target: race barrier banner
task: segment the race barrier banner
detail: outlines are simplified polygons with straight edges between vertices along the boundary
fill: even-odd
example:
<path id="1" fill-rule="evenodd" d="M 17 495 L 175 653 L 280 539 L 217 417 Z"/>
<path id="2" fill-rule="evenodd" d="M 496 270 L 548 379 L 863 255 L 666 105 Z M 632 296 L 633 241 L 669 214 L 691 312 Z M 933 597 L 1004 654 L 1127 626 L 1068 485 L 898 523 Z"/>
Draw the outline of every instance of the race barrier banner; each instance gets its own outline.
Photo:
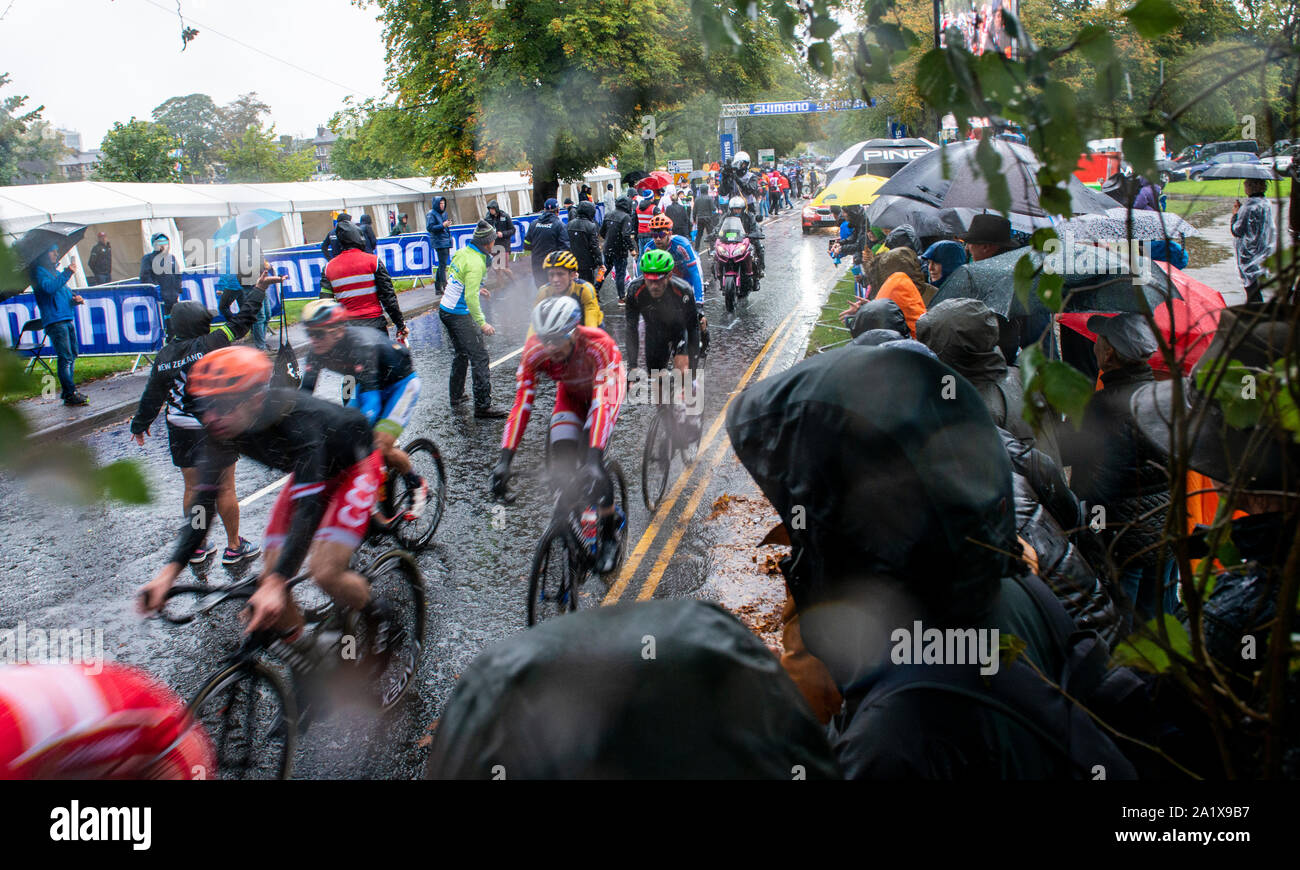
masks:
<path id="1" fill-rule="evenodd" d="M 85 302 L 75 308 L 74 322 L 78 337 L 79 353 L 83 355 L 131 355 L 156 352 L 162 345 L 162 330 L 160 297 L 156 285 L 132 283 L 94 287 L 77 291 Z M 0 303 L 0 339 L 6 347 L 12 347 L 14 339 L 25 322 L 40 316 L 33 293 L 24 293 Z M 44 340 L 44 333 L 25 333 L 18 352 L 32 357 L 34 348 Z M 42 356 L 53 356 L 54 352 L 48 341 L 40 351 Z"/>
<path id="2" fill-rule="evenodd" d="M 86 300 L 77 310 L 76 327 L 81 355 L 130 355 L 155 352 L 163 345 L 159 289 L 151 284 L 115 283 L 76 291 Z M 318 245 L 307 245 L 267 252 L 265 256 L 273 272 L 286 276 L 286 282 L 269 290 L 274 316 L 279 316 L 283 300 L 312 299 L 319 295 L 321 277 L 327 262 Z M 377 253 L 391 277 L 398 279 L 432 275 L 438 263 L 427 233 L 412 233 L 378 240 Z M 213 323 L 223 322 L 218 310 L 222 274 L 205 270 L 183 272 L 181 298 L 198 301 L 214 313 Z M 27 291 L 0 304 L 0 340 L 9 348 L 24 323 L 39 316 L 34 295 Z M 514 217 L 515 235 L 510 250 L 515 253 L 523 252 L 525 233 L 540 214 Z M 476 224 L 450 226 L 454 251 L 466 246 L 470 241 Z M 25 334 L 18 351 L 28 357 L 44 337 L 40 332 Z M 50 356 L 54 353 L 46 341 L 40 355 Z M 596 204 L 598 222 L 603 219 L 604 205 Z M 561 210 L 560 219 L 567 224 L 567 215 Z"/>

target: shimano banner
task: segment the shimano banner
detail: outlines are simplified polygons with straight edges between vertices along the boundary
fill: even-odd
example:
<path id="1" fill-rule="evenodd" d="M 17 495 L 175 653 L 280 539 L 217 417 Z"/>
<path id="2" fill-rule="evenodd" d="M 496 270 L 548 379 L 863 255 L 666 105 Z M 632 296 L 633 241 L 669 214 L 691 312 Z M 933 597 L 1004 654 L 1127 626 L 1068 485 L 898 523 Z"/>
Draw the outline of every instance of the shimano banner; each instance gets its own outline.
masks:
<path id="1" fill-rule="evenodd" d="M 77 309 L 76 328 L 81 355 L 119 355 L 155 352 L 163 343 L 158 289 L 153 285 L 132 283 L 102 285 L 79 291 L 86 303 Z M 318 245 L 308 245 L 268 252 L 264 255 L 274 273 L 286 276 L 286 282 L 269 290 L 274 316 L 280 315 L 283 300 L 310 299 L 319 296 L 321 277 L 327 262 Z M 437 263 L 426 233 L 413 233 L 379 240 L 376 252 L 391 277 L 398 279 L 432 275 Z M 214 313 L 214 324 L 223 321 L 217 313 L 221 292 L 222 273 L 206 271 L 186 271 L 182 277 L 182 298 L 198 301 Z M 39 316 L 33 293 L 26 292 L 0 303 L 0 340 L 9 348 L 24 323 Z M 516 232 L 510 249 L 515 254 L 523 251 L 525 233 L 540 216 L 535 214 L 513 218 Z M 471 239 L 475 224 L 450 227 L 454 250 L 464 247 Z M 18 352 L 31 357 L 34 347 L 43 342 L 43 333 L 25 333 Z M 597 222 L 603 220 L 604 204 L 596 204 Z M 44 356 L 54 355 L 47 342 L 40 352 Z M 561 210 L 561 220 L 567 222 L 567 215 Z"/>

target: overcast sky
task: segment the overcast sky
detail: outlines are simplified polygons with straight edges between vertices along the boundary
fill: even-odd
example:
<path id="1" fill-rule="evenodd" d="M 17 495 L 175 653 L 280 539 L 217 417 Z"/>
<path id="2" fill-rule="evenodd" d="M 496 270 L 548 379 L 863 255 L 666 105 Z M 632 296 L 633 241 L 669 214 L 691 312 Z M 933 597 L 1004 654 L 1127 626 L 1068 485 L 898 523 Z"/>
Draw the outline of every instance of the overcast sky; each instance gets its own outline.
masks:
<path id="1" fill-rule="evenodd" d="M 28 94 L 30 107 L 45 104 L 44 118 L 56 126 L 80 130 L 84 148 L 95 148 L 114 121 L 151 117 L 152 109 L 171 96 L 206 93 L 220 105 L 252 90 L 270 105 L 278 133 L 312 136 L 317 125 L 326 123 L 348 94 L 383 95 L 384 47 L 374 9 L 361 9 L 348 0 L 180 0 L 186 24 L 201 31 L 183 53 L 175 0 L 0 0 L 0 70 L 13 78 L 0 95 Z"/>

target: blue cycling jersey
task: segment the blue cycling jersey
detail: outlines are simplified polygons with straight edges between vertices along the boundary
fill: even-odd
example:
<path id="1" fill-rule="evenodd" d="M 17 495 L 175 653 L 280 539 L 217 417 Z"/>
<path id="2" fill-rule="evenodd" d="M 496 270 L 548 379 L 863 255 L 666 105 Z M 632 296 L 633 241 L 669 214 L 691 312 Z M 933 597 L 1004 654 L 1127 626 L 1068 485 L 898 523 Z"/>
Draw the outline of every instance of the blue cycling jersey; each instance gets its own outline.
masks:
<path id="1" fill-rule="evenodd" d="M 689 240 L 679 235 L 673 235 L 670 240 L 668 251 L 672 253 L 683 278 L 691 284 L 697 305 L 703 305 L 703 286 L 698 257 Z M 654 241 L 650 239 L 642 249 L 642 253 L 654 247 Z"/>

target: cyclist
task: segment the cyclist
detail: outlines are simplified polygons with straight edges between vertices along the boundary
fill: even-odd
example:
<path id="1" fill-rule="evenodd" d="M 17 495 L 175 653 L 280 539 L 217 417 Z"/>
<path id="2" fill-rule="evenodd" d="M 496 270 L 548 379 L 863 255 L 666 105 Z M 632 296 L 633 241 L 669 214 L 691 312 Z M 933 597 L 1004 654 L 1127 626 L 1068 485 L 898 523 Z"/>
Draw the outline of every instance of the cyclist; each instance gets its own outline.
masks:
<path id="1" fill-rule="evenodd" d="M 350 558 L 366 533 L 381 479 L 381 453 L 372 447 L 373 436 L 365 416 L 359 410 L 329 403 L 297 390 L 269 387 L 273 365 L 266 355 L 250 347 L 234 346 L 212 351 L 196 363 L 189 373 L 188 387 L 208 437 L 200 467 L 196 508 L 180 529 L 171 559 L 140 592 L 139 607 L 144 612 L 157 611 L 191 554 L 206 538 L 221 469 L 233 452 L 290 474 L 274 505 L 264 537 L 265 560 L 255 593 L 249 598 L 247 632 L 276 629 L 290 642 L 302 633 L 303 617 L 288 595 L 287 584 L 310 554 L 311 578 L 340 605 L 365 613 L 375 628 L 370 651 L 380 662 L 388 651 L 392 624 L 391 608 L 381 599 L 372 598 L 367 579 L 349 568 Z"/>
<path id="2" fill-rule="evenodd" d="M 734 196 L 728 201 L 728 211 L 724 218 L 733 217 L 740 219 L 747 234 L 755 234 L 759 232 L 756 221 L 752 213 L 746 209 L 746 203 L 744 197 Z M 757 277 L 763 277 L 765 259 L 763 246 L 760 240 L 756 238 L 751 238 L 756 256 Z"/>
<path id="3" fill-rule="evenodd" d="M 698 255 L 687 237 L 673 234 L 671 219 L 664 215 L 657 215 L 652 219 L 651 238 L 643 247 L 643 254 L 653 249 L 666 251 L 671 254 L 675 262 L 674 275 L 688 283 L 692 290 L 699 317 L 700 347 L 706 351 L 709 345 L 709 336 L 707 320 L 703 313 L 703 284 Z"/>
<path id="4" fill-rule="evenodd" d="M 310 394 L 314 391 L 319 373 L 324 368 L 345 376 L 344 394 L 348 405 L 361 409 L 373 430 L 375 448 L 381 452 L 386 466 L 405 476 L 413 495 L 409 519 L 417 519 L 427 502 L 427 483 L 413 471 L 408 455 L 396 446 L 396 441 L 410 421 L 421 390 L 421 381 L 413 366 L 410 350 L 400 342 L 392 341 L 371 328 L 349 324 L 346 310 L 333 300 L 321 299 L 310 302 L 303 309 L 302 318 L 311 348 L 303 364 L 301 389 Z"/>
<path id="5" fill-rule="evenodd" d="M 203 779 L 216 777 L 216 757 L 211 741 L 202 727 L 195 727 L 181 699 L 174 692 L 138 668 L 110 662 L 94 673 L 81 664 L 0 666 L 0 780 Z"/>
<path id="6" fill-rule="evenodd" d="M 490 477 L 491 492 L 498 497 L 505 495 L 510 465 L 523 436 L 535 398 L 538 374 L 545 374 L 558 383 L 549 434 L 553 457 L 577 466 L 582 450 L 582 440 L 585 432 L 586 449 L 580 472 L 590 491 L 597 495 L 601 524 L 601 541 L 596 560 L 596 571 L 607 574 L 616 564 L 620 528 L 616 528 L 613 484 L 603 465 L 603 453 L 612 435 L 625 394 L 626 378 L 622 357 L 613 339 L 605 331 L 580 325 L 582 311 L 570 295 L 545 299 L 533 309 L 530 321 L 534 334 L 526 340 L 517 374 L 517 395 L 503 434 L 500 457 Z"/>
<path id="7" fill-rule="evenodd" d="M 640 262 L 642 276 L 629 284 L 626 323 L 627 362 L 630 370 L 636 368 L 640 358 L 639 323 L 644 318 L 646 369 L 652 373 L 665 372 L 671 361 L 672 368 L 692 378 L 692 391 L 696 389 L 694 378 L 700 355 L 700 317 L 689 285 L 673 274 L 675 263 L 668 251 L 653 248 L 646 251 Z M 679 414 L 679 422 L 684 422 L 685 414 Z"/>
<path id="8" fill-rule="evenodd" d="M 578 262 L 574 253 L 566 250 L 556 250 L 547 255 L 543 265 L 548 282 L 540 287 L 535 303 L 539 303 L 548 297 L 569 296 L 579 303 L 583 317 L 582 326 L 599 327 L 603 324 L 603 313 L 600 306 L 596 289 L 591 283 L 577 278 Z M 533 333 L 531 326 L 527 336 L 532 337 Z"/>

